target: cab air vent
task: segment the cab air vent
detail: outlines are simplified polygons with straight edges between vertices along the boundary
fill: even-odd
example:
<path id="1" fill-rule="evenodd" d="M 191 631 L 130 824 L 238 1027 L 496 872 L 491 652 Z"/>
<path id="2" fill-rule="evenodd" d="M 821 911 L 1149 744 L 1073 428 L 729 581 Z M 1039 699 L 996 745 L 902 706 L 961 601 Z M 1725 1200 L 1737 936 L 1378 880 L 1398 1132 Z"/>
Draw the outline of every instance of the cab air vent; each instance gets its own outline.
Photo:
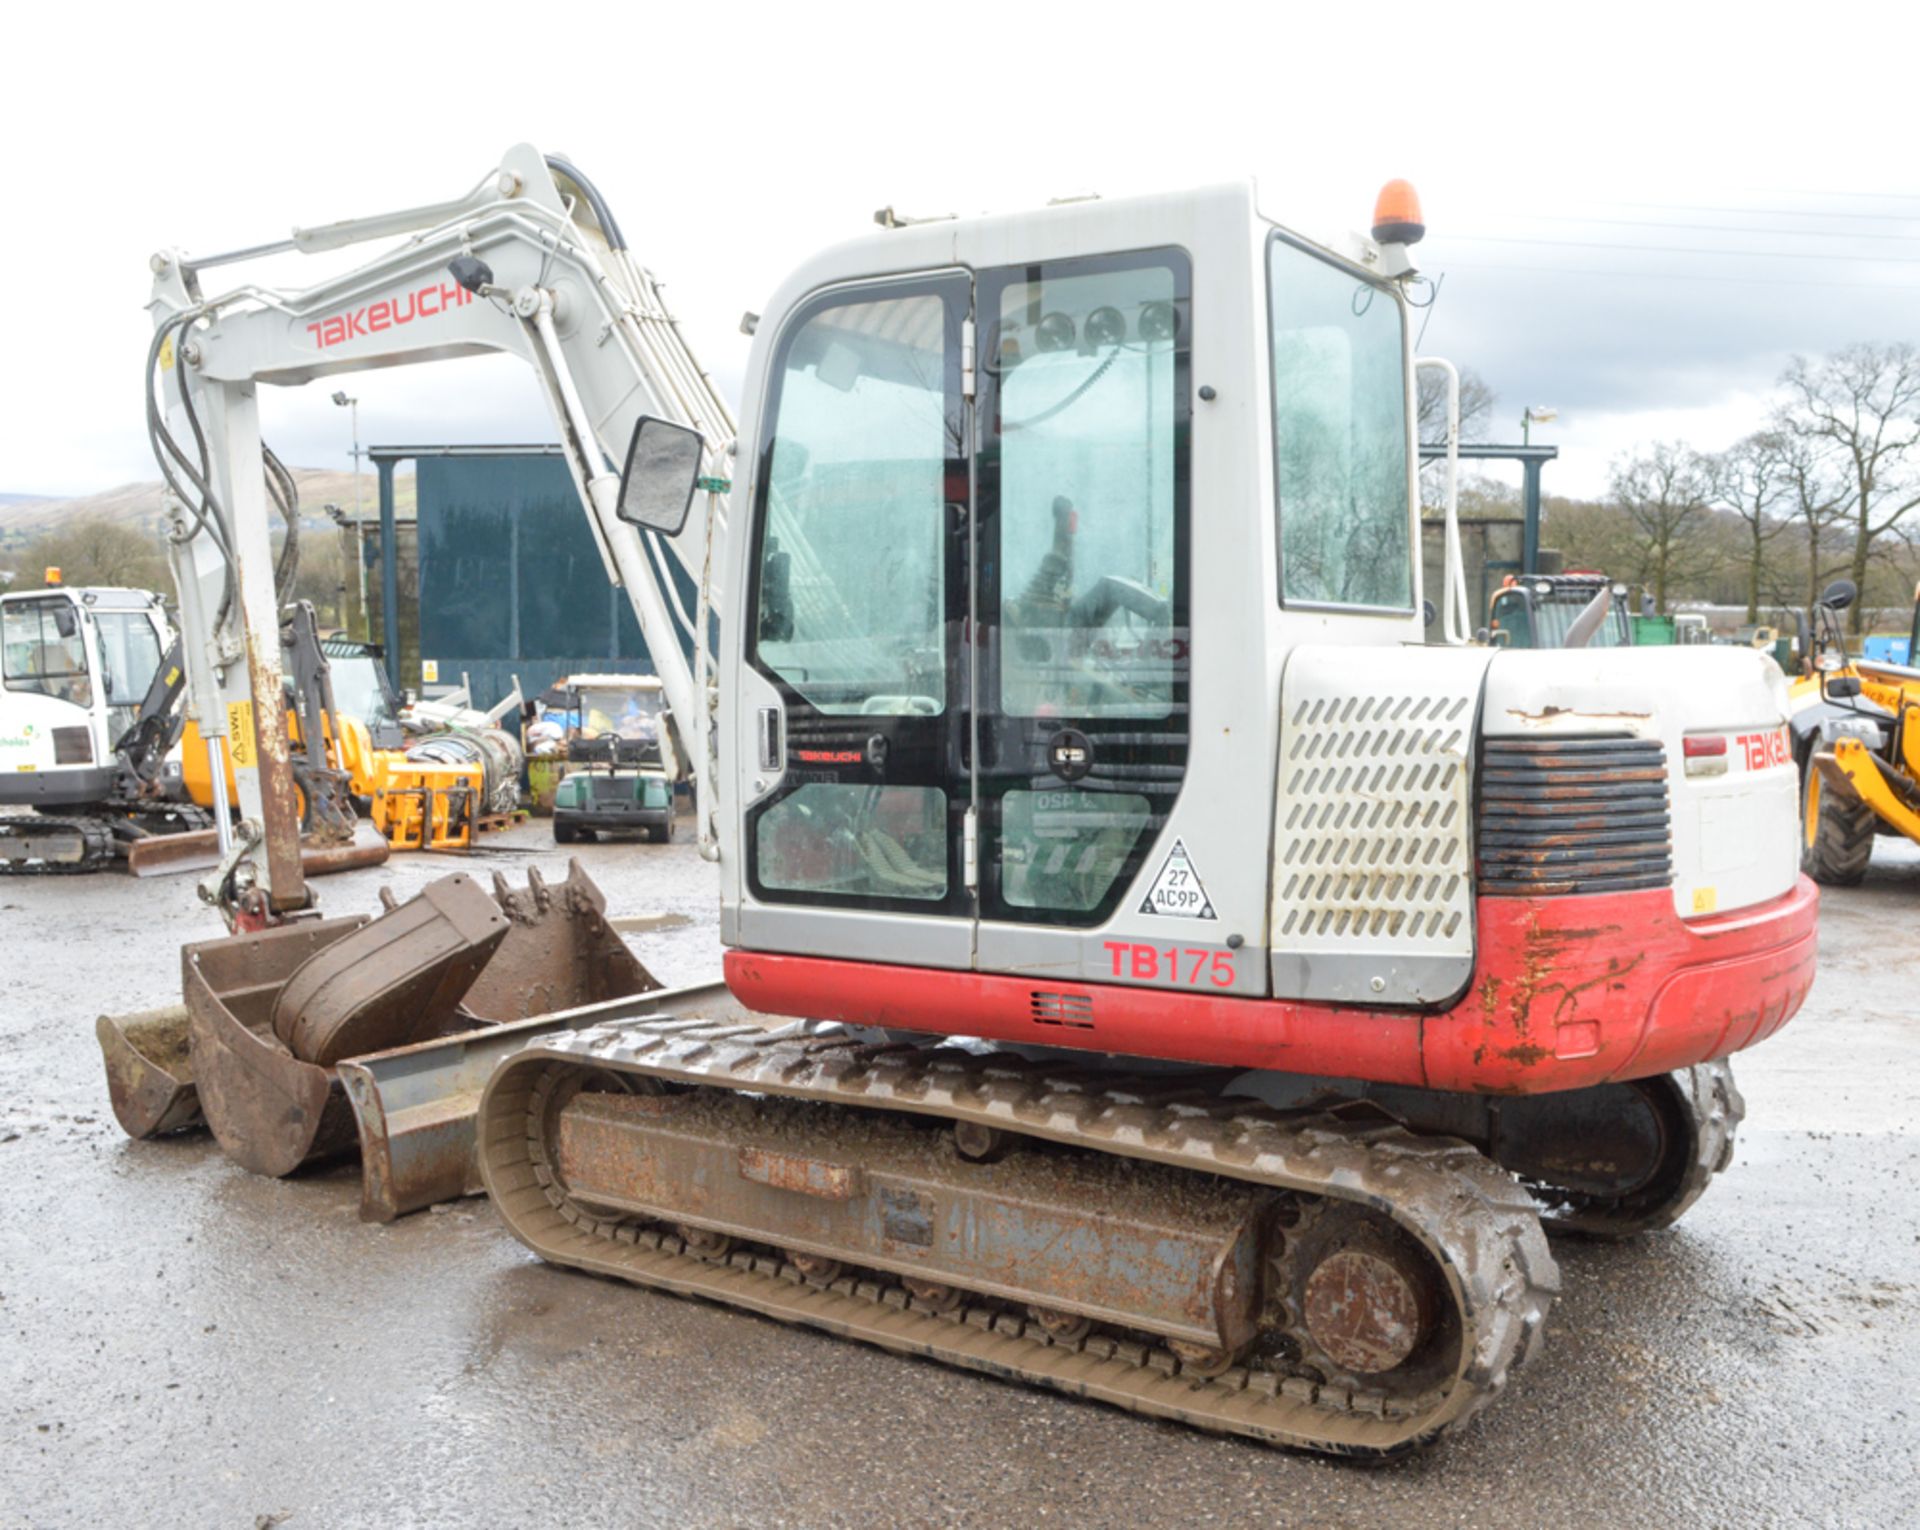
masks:
<path id="1" fill-rule="evenodd" d="M 1036 991 L 1031 993 L 1031 1019 L 1037 1024 L 1059 1026 L 1080 1029 L 1093 1029 L 1093 1001 L 1091 995 L 1054 993 Z"/>
<path id="2" fill-rule="evenodd" d="M 93 761 L 91 737 L 88 729 L 83 726 L 66 726 L 52 728 L 52 738 L 56 765 L 91 765 Z"/>

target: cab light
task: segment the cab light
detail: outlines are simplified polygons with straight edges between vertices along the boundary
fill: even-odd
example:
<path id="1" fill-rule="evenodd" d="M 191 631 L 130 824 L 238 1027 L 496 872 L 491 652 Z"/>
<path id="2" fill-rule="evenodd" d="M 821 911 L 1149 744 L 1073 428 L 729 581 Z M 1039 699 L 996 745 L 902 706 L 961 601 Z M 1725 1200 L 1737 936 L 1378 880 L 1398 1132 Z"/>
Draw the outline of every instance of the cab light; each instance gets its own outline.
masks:
<path id="1" fill-rule="evenodd" d="M 1424 220 L 1418 196 L 1410 182 L 1403 179 L 1393 179 L 1384 184 L 1377 198 L 1372 227 L 1373 238 L 1379 243 L 1416 244 L 1423 238 L 1425 231 Z"/>
<path id="2" fill-rule="evenodd" d="M 1724 735 L 1683 737 L 1682 746 L 1684 773 L 1689 777 L 1724 775 L 1727 770 L 1728 741 Z"/>

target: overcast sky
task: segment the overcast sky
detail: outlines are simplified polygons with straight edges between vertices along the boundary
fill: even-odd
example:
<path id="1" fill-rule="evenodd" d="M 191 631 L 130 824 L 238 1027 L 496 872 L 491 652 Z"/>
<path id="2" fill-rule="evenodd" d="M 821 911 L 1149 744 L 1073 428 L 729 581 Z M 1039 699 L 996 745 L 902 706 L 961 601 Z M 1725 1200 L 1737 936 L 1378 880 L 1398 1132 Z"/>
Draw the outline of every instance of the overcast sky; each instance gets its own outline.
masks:
<path id="1" fill-rule="evenodd" d="M 1430 230 L 1421 265 L 1444 280 L 1422 347 L 1479 371 L 1498 394 L 1495 438 L 1514 439 L 1524 405 L 1560 410 L 1535 438 L 1561 446 L 1548 491 L 1600 493 L 1614 456 L 1665 436 L 1716 449 L 1758 424 L 1786 359 L 1859 341 L 1920 340 L 1920 122 L 1912 110 L 1920 28 L 1913 5 L 1301 6 L 1250 4 L 684 5 L 619 4 L 368 6 L 332 1 L 317 6 L 25 7 L 11 14 L 0 116 L 8 148 L 0 288 L 11 300 L 0 384 L 0 492 L 71 495 L 156 476 L 141 427 L 149 253 L 166 245 L 202 252 L 282 238 L 290 228 L 456 197 L 521 139 L 572 157 L 608 196 L 638 257 L 660 276 L 697 352 L 736 403 L 748 345 L 737 324 L 811 250 L 865 231 L 882 204 L 922 213 L 1015 208 L 1082 191 L 1112 195 L 1256 175 L 1268 210 L 1310 234 L 1366 225 L 1379 183 L 1404 174 L 1420 188 Z M 364 442 L 549 440 L 545 410 L 520 363 L 495 359 L 389 371 L 353 379 Z M 350 435 L 329 383 L 266 393 L 266 433 L 291 464 L 345 466 Z M 334 267 L 296 258 L 241 271 L 298 286 Z"/>

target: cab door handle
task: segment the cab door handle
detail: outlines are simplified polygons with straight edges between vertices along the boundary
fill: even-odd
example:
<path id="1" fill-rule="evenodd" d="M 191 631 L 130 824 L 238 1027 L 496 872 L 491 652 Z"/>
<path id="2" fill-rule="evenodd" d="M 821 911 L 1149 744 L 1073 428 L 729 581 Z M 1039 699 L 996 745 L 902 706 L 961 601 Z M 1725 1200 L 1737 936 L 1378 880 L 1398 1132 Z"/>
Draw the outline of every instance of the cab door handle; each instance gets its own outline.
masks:
<path id="1" fill-rule="evenodd" d="M 783 745 L 781 708 L 769 705 L 758 710 L 758 745 L 759 767 L 763 772 L 774 773 L 782 770 Z"/>

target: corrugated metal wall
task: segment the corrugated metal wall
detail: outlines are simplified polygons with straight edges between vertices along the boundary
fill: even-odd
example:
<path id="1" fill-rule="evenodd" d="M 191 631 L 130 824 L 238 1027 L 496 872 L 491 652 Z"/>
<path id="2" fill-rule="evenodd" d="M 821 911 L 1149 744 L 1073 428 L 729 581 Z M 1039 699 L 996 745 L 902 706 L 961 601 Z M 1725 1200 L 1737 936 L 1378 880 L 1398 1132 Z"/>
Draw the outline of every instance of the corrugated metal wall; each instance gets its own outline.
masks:
<path id="1" fill-rule="evenodd" d="M 437 666 L 438 682 L 422 681 L 426 694 L 456 686 L 468 675 L 476 704 L 488 708 L 508 693 L 516 673 L 529 698 L 568 673 L 595 669 L 650 673 L 653 666 L 625 593 L 611 585 L 564 462 L 558 455 L 529 454 L 422 455 L 416 459 L 419 550 L 420 661 Z"/>

